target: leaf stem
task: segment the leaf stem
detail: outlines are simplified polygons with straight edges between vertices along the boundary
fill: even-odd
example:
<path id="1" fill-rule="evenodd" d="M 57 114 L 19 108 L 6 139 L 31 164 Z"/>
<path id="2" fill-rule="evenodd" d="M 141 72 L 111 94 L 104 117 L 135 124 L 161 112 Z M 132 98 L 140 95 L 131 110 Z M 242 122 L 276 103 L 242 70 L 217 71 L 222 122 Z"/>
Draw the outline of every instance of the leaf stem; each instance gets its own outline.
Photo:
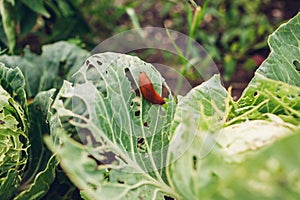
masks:
<path id="1" fill-rule="evenodd" d="M 298 117 L 299 119 L 300 117 L 300 113 L 293 109 L 289 106 L 288 106 L 278 98 L 272 93 L 267 90 L 265 90 L 266 94 L 273 99 L 279 104 L 286 110 L 287 110 Z"/>
<path id="2" fill-rule="evenodd" d="M 228 126 L 241 119 L 248 115 L 256 110 L 257 110 L 262 106 L 270 100 L 268 99 L 267 99 L 263 101 L 257 105 L 253 107 L 254 108 L 238 116 L 233 118 L 233 119 L 229 121 L 224 124 L 226 126 Z"/>

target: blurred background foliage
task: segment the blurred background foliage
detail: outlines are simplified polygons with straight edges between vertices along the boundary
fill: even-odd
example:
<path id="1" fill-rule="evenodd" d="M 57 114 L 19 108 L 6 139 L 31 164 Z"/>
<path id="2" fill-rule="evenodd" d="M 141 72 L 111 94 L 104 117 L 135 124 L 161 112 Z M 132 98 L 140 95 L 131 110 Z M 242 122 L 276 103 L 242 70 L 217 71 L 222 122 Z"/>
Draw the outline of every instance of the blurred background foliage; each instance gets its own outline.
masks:
<path id="1" fill-rule="evenodd" d="M 1 4 L 0 40 L 1 52 L 8 52 L 12 54 L 21 54 L 24 47 L 28 45 L 33 52 L 41 53 L 41 45 L 61 40 L 67 40 L 89 50 L 93 49 L 97 44 L 115 34 L 129 29 L 149 26 L 166 27 L 186 34 L 197 41 L 202 45 L 217 64 L 227 86 L 233 85 L 233 92 L 237 91 L 236 96 L 239 96 L 240 91 L 244 88 L 253 75 L 254 71 L 268 55 L 267 38 L 279 25 L 296 14 L 300 7 L 300 1 L 294 0 L 255 0 L 251 1 L 243 0 L 197 0 L 182 0 L 178 1 L 172 0 L 145 1 L 119 0 L 42 0 L 0 0 Z M 161 57 L 151 51 L 140 56 L 147 61 L 170 58 L 165 52 Z M 184 72 L 194 85 L 199 84 L 199 76 L 194 73 Z M 184 63 L 177 63 L 179 69 Z"/>

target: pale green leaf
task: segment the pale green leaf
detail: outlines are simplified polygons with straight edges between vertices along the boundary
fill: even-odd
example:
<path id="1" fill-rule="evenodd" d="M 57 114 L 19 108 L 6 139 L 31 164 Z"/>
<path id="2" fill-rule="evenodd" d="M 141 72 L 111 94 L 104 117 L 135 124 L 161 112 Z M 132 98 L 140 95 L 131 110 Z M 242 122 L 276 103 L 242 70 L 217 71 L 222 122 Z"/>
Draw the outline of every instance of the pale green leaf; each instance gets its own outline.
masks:
<path id="1" fill-rule="evenodd" d="M 51 124 L 51 137 L 46 140 L 48 145 L 57 155 L 63 168 L 67 173 L 70 179 L 82 190 L 82 194 L 91 199 L 134 199 L 138 198 L 147 199 L 163 199 L 164 194 L 177 197 L 175 192 L 168 187 L 165 173 L 166 157 L 170 135 L 169 134 L 170 125 L 175 111 L 175 99 L 170 95 L 164 106 L 154 105 L 142 98 L 136 97 L 135 91 L 138 87 L 137 81 L 140 72 L 145 72 L 151 80 L 157 92 L 161 93 L 164 80 L 151 64 L 146 63 L 136 57 L 114 53 L 105 53 L 94 55 L 87 59 L 77 74 L 77 80 L 74 86 L 66 81 L 54 102 L 53 107 L 56 113 L 50 120 Z M 73 136 L 77 133 L 81 142 L 75 141 L 65 134 L 67 130 Z"/>
<path id="2" fill-rule="evenodd" d="M 300 46 L 299 48 L 300 40 L 300 12 L 295 17 L 288 22 L 280 26 L 274 33 L 270 35 L 268 42 L 271 49 L 271 53 L 268 57 L 262 64 L 256 72 L 254 77 L 235 106 L 232 118 L 236 118 L 232 122 L 239 120 L 264 118 L 265 117 L 264 113 L 272 113 L 278 115 L 287 122 L 295 124 L 299 124 L 300 112 L 300 72 L 296 65 L 300 63 Z M 294 117 L 298 119 L 296 121 Z"/>
<path id="3" fill-rule="evenodd" d="M 13 53 L 16 45 L 16 21 L 13 14 L 13 10 L 14 2 L 10 2 L 5 0 L 1 0 L 0 3 L 0 13 L 2 21 L 3 28 L 6 36 L 9 49 L 9 53 Z"/>
<path id="4" fill-rule="evenodd" d="M 220 78 L 218 75 L 213 77 L 199 86 L 194 88 L 184 97 L 180 98 L 178 104 L 175 115 L 173 127 L 174 135 L 170 144 L 168 155 L 168 161 L 170 164 L 168 168 L 168 178 L 171 185 L 184 199 L 200 199 L 201 190 L 205 189 L 211 180 L 212 170 L 209 166 L 203 167 L 212 153 L 216 145 L 215 137 L 217 139 L 220 135 L 219 131 L 222 127 L 226 119 L 226 114 L 229 110 L 230 96 L 220 83 Z"/>

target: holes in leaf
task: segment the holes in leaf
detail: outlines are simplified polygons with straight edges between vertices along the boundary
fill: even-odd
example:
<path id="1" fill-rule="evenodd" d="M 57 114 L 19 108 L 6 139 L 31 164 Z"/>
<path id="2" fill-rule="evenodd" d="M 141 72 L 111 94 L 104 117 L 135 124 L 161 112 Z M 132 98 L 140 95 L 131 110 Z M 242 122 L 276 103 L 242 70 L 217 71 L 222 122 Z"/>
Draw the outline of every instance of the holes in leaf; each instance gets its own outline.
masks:
<path id="1" fill-rule="evenodd" d="M 253 94 L 254 98 L 255 97 L 259 94 L 258 93 L 256 90 Z"/>
<path id="2" fill-rule="evenodd" d="M 138 111 L 135 111 L 135 116 L 138 116 L 136 117 L 140 116 L 140 110 L 136 110 Z"/>
<path id="3" fill-rule="evenodd" d="M 282 84 L 279 84 L 275 91 L 276 95 L 277 98 L 281 98 L 281 94 Z"/>
<path id="4" fill-rule="evenodd" d="M 285 97 L 290 100 L 295 100 L 296 97 L 294 95 L 290 94 L 289 94 Z"/>
<path id="5" fill-rule="evenodd" d="M 110 72 L 106 67 L 105 71 L 102 72 L 102 69 L 101 71 L 102 75 L 100 76 L 103 76 L 103 79 L 109 82 L 105 84 L 109 84 L 110 82 L 111 74 L 110 76 Z"/>
<path id="6" fill-rule="evenodd" d="M 168 196 L 164 196 L 164 199 L 167 200 L 174 200 L 174 198 Z"/>
<path id="7" fill-rule="evenodd" d="M 126 182 L 118 179 L 117 182 L 121 184 L 124 184 Z"/>
<path id="8" fill-rule="evenodd" d="M 0 119 L 0 124 L 5 124 L 5 121 L 1 120 Z"/>
<path id="9" fill-rule="evenodd" d="M 130 72 L 129 68 L 124 68 L 125 75 L 130 82 L 132 84 L 130 84 L 133 91 L 137 89 L 137 87 L 136 87 L 134 79 L 131 73 Z"/>
<path id="10" fill-rule="evenodd" d="M 104 179 L 108 181 L 110 181 L 110 173 L 111 169 L 106 169 L 105 173 L 104 171 L 103 173 Z"/>
<path id="11" fill-rule="evenodd" d="M 279 84 L 277 88 L 276 89 L 276 93 L 280 92 L 282 85 L 283 84 Z"/>
<path id="12" fill-rule="evenodd" d="M 18 123 L 17 126 L 17 128 L 22 128 L 23 130 L 23 128 L 22 124 Z"/>
<path id="13" fill-rule="evenodd" d="M 104 64 L 100 61 L 98 60 L 97 60 L 97 64 L 100 65 Z"/>
<path id="14" fill-rule="evenodd" d="M 192 158 L 193 166 L 192 166 L 194 170 L 197 170 L 197 162 L 198 158 L 194 155 Z"/>
<path id="15" fill-rule="evenodd" d="M 300 72 L 300 62 L 298 60 L 294 60 L 293 62 L 293 66 L 294 65 L 296 70 L 299 72 Z"/>
<path id="16" fill-rule="evenodd" d="M 87 65 L 88 70 L 92 68 L 94 68 L 96 67 L 92 64 L 88 64 L 90 65 Z"/>
<path id="17" fill-rule="evenodd" d="M 130 105 L 131 109 L 134 114 L 135 117 L 140 117 L 140 112 L 141 114 L 140 110 L 141 108 L 140 106 L 140 102 L 138 101 L 138 97 L 134 97 L 131 101 Z"/>
<path id="18" fill-rule="evenodd" d="M 137 138 L 137 147 L 138 151 L 142 152 L 146 152 L 146 150 L 145 139 L 143 138 Z"/>
<path id="19" fill-rule="evenodd" d="M 144 124 L 144 127 L 149 127 L 148 123 L 146 122 L 144 122 L 143 126 Z"/>

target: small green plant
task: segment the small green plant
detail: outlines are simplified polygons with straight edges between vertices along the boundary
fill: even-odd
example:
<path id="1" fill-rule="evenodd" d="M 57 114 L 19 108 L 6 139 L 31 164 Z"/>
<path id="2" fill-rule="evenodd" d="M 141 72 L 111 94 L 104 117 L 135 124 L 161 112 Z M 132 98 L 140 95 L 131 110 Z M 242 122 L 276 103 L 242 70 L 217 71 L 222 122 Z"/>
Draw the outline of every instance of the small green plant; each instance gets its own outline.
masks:
<path id="1" fill-rule="evenodd" d="M 224 1 L 219 0 L 215 1 L 209 1 L 206 11 L 206 15 L 201 27 L 196 33 L 196 37 L 215 60 L 223 64 L 224 74 L 224 79 L 228 82 L 235 71 L 238 63 L 248 69 L 254 69 L 256 65 L 251 57 L 249 57 L 249 54 L 263 50 L 267 48 L 266 37 L 274 30 L 271 23 L 264 13 L 261 10 L 263 6 L 268 4 L 270 0 L 242 1 Z"/>

